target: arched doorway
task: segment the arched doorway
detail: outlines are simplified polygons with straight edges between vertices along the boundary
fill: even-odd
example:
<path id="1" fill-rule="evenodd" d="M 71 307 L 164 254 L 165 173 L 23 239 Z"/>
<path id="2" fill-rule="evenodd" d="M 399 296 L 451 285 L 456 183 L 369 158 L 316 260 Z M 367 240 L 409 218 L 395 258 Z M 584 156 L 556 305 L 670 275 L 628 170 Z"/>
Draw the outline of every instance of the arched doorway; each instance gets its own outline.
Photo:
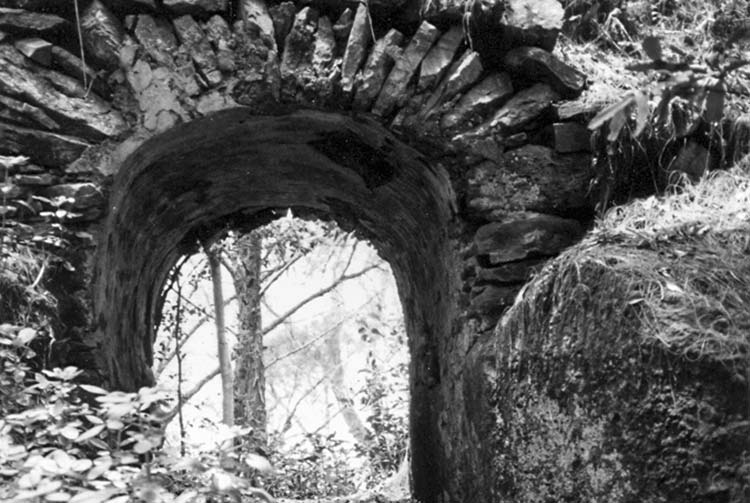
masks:
<path id="1" fill-rule="evenodd" d="M 448 176 L 440 169 L 427 164 L 422 156 L 375 123 L 338 114 L 298 111 L 276 116 L 256 116 L 247 108 L 219 112 L 174 128 L 145 142 L 118 167 L 111 193 L 109 211 L 97 252 L 93 296 L 97 343 L 112 386 L 129 389 L 152 383 L 149 367 L 162 287 L 174 263 L 200 241 L 209 241 L 230 228 L 249 229 L 268 221 L 268 212 L 276 208 L 295 207 L 336 220 L 341 226 L 356 229 L 370 240 L 393 268 L 404 312 L 411 356 L 410 368 L 412 463 L 415 496 L 426 503 L 437 501 L 444 485 L 445 453 L 438 427 L 442 403 L 440 388 L 441 343 L 450 337 L 455 288 L 448 232 L 455 202 Z"/>

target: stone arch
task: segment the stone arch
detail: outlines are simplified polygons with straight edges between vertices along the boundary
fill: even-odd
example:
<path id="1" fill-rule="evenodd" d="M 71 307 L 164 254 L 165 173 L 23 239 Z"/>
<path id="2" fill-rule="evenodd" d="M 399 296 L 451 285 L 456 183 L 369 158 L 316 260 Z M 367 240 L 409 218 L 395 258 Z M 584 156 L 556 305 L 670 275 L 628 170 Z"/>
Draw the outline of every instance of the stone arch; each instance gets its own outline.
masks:
<path id="1" fill-rule="evenodd" d="M 94 270 L 94 310 L 101 368 L 108 369 L 112 387 L 130 389 L 153 383 L 149 368 L 160 293 L 168 274 L 180 256 L 195 247 L 196 239 L 208 239 L 230 226 L 244 226 L 273 208 L 302 207 L 336 220 L 368 237 L 393 267 L 403 305 L 413 364 L 410 370 L 412 459 L 416 492 L 423 501 L 434 501 L 439 488 L 435 476 L 443 467 L 437 421 L 440 405 L 440 342 L 449 336 L 454 308 L 454 265 L 447 232 L 455 209 L 454 195 L 446 172 L 427 163 L 423 157 L 374 122 L 329 113 L 302 111 L 272 116 L 256 116 L 250 109 L 231 109 L 174 128 L 147 141 L 126 159 L 115 177 L 110 198 L 111 207 L 104 228 Z"/>

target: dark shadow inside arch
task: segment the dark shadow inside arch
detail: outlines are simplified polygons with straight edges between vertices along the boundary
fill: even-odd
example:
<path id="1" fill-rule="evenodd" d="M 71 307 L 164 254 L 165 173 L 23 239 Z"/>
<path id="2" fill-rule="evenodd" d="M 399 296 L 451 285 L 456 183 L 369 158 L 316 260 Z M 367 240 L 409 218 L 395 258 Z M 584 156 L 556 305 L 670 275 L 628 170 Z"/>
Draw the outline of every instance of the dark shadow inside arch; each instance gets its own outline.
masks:
<path id="1" fill-rule="evenodd" d="M 159 297 L 168 273 L 180 256 L 193 251 L 197 240 L 211 240 L 231 228 L 248 229 L 266 222 L 271 209 L 293 207 L 337 221 L 342 227 L 355 229 L 372 242 L 394 271 L 404 312 L 411 355 L 410 378 L 410 427 L 414 496 L 426 503 L 437 502 L 446 480 L 444 452 L 439 435 L 441 342 L 449 339 L 453 312 L 451 255 L 447 234 L 455 201 L 447 175 L 376 123 L 337 114 L 301 111 L 275 116 L 254 116 L 248 108 L 222 111 L 180 126 L 145 142 L 119 168 L 113 184 L 107 221 L 101 236 L 94 273 L 94 325 L 101 356 L 100 366 L 114 387 L 130 390 L 153 382 L 150 370 L 154 332 L 159 312 Z"/>

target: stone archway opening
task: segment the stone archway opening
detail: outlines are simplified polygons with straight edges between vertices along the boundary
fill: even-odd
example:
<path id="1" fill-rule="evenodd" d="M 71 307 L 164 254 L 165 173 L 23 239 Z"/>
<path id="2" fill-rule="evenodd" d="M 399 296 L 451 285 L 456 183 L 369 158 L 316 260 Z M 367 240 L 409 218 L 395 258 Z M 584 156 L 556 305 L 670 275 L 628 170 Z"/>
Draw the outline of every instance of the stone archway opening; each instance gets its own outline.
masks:
<path id="1" fill-rule="evenodd" d="M 448 176 L 374 122 L 342 115 L 310 111 L 297 111 L 275 116 L 256 116 L 247 108 L 219 112 L 172 129 L 145 142 L 120 165 L 111 191 L 109 211 L 95 265 L 93 294 L 96 334 L 102 360 L 112 387 L 131 389 L 152 383 L 153 340 L 160 307 L 161 290 L 178 258 L 193 251 L 197 241 L 210 242 L 230 228 L 248 230 L 268 221 L 270 210 L 293 207 L 334 220 L 344 229 L 354 229 L 369 240 L 392 267 L 403 307 L 410 355 L 410 431 L 414 496 L 425 502 L 437 501 L 444 488 L 446 461 L 439 428 L 441 406 L 441 342 L 449 339 L 453 317 L 455 284 L 453 259 L 447 231 L 456 205 Z"/>
<path id="2" fill-rule="evenodd" d="M 209 249 L 179 259 L 165 286 L 161 320 L 155 339 L 153 372 L 158 386 L 166 388 L 182 407 L 170 410 L 166 438 L 169 446 L 193 454 L 214 447 L 226 431 L 222 426 L 223 396 L 217 349 L 215 285 L 221 285 L 225 339 L 232 358 L 231 373 L 234 379 L 234 424 L 252 429 L 244 439 L 249 452 L 259 444 L 277 470 L 263 478 L 263 486 L 277 498 L 312 497 L 321 498 L 344 497 L 375 489 L 393 500 L 409 497 L 408 444 L 408 373 L 409 357 L 402 310 L 391 268 L 368 242 L 328 221 L 297 217 L 292 210 L 274 212 L 278 219 L 247 234 L 232 232 Z M 221 271 L 212 273 L 208 254 L 216 257 Z"/>

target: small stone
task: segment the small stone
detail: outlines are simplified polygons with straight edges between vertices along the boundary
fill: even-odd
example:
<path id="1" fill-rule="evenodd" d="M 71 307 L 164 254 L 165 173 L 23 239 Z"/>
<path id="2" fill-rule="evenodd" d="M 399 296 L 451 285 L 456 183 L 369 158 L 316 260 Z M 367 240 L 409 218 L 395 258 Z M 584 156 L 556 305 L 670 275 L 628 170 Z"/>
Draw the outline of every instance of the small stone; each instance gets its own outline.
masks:
<path id="1" fill-rule="evenodd" d="M 333 27 L 334 35 L 336 40 L 337 46 L 342 47 L 345 45 L 348 40 L 354 21 L 355 13 L 351 8 L 347 7 L 341 14 Z"/>
<path id="2" fill-rule="evenodd" d="M 0 123 L 0 152 L 17 155 L 21 154 L 26 155 L 33 161 L 46 166 L 60 167 L 77 159 L 90 144 L 78 138 L 42 131 L 14 126 Z"/>
<path id="3" fill-rule="evenodd" d="M 477 254 L 480 261 L 485 260 L 491 265 L 495 265 L 530 259 L 555 256 L 568 247 L 578 241 L 583 234 L 583 229 L 577 221 L 544 214 L 528 213 L 507 221 L 490 223 L 479 228 L 474 237 L 474 242 L 477 248 Z"/>
<path id="4" fill-rule="evenodd" d="M 490 284 L 503 285 L 524 283 L 546 262 L 543 260 L 533 260 L 524 260 L 501 265 L 497 267 L 487 268 L 480 267 L 476 275 L 475 281 L 477 285 Z"/>
<path id="5" fill-rule="evenodd" d="M 163 0 L 163 6 L 178 15 L 188 15 L 205 16 L 212 13 L 227 11 L 227 0 Z"/>
<path id="6" fill-rule="evenodd" d="M 231 29 L 225 19 L 219 15 L 214 15 L 204 24 L 203 29 L 206 36 L 215 50 L 219 50 L 229 43 L 232 37 Z"/>
<path id="7" fill-rule="evenodd" d="M 239 3 L 241 18 L 248 29 L 248 25 L 256 27 L 261 35 L 265 38 L 275 44 L 275 34 L 274 23 L 264 0 L 241 0 Z M 272 50 L 276 50 L 275 46 Z"/>
<path id="8" fill-rule="evenodd" d="M 357 9 L 343 58 L 341 69 L 341 84 L 342 88 L 345 92 L 349 92 L 353 89 L 355 75 L 362 64 L 367 54 L 367 50 L 372 37 L 370 24 L 369 11 L 365 4 L 360 4 Z"/>
<path id="9" fill-rule="evenodd" d="M 60 129 L 59 124 L 43 111 L 39 108 L 29 104 L 6 96 L 0 95 L 0 118 L 2 118 L 28 126 L 35 127 L 41 126 L 42 128 L 55 131 Z"/>
<path id="10" fill-rule="evenodd" d="M 0 11 L 0 31 L 13 35 L 25 37 L 38 37 L 46 39 L 55 38 L 64 34 L 74 28 L 64 19 L 56 15 L 31 12 L 19 9 L 14 9 L 2 8 Z"/>
<path id="11" fill-rule="evenodd" d="M 540 48 L 524 46 L 516 48 L 507 53 L 503 61 L 506 68 L 513 74 L 534 81 L 547 83 L 560 95 L 567 98 L 573 98 L 581 94 L 586 84 L 586 78 L 584 74 L 560 60 L 552 54 Z"/>
<path id="12" fill-rule="evenodd" d="M 594 117 L 599 112 L 602 107 L 602 104 L 591 103 L 579 101 L 571 101 L 567 100 L 555 104 L 553 108 L 554 108 L 556 118 L 560 121 L 587 121 Z"/>
<path id="13" fill-rule="evenodd" d="M 81 29 L 88 57 L 89 55 L 94 63 L 109 70 L 113 70 L 119 67 L 119 52 L 125 36 L 124 28 L 118 18 L 98 0 L 94 0 L 81 14 Z"/>
<path id="14" fill-rule="evenodd" d="M 196 21 L 190 15 L 185 15 L 173 20 L 173 25 L 180 41 L 192 58 L 208 86 L 215 86 L 222 82 L 222 76 L 219 70 L 216 55 L 213 51 L 210 44 L 203 31 Z"/>
<path id="15" fill-rule="evenodd" d="M 318 22 L 318 12 L 308 7 L 304 7 L 296 16 L 293 26 L 286 39 L 280 67 L 282 78 L 299 77 L 303 73 L 310 70 L 312 63 L 312 59 L 314 47 L 315 34 Z"/>
<path id="16" fill-rule="evenodd" d="M 44 66 L 50 66 L 52 61 L 52 44 L 40 38 L 29 38 L 15 41 L 14 45 L 23 55 Z"/>
<path id="17" fill-rule="evenodd" d="M 293 25 L 295 17 L 296 11 L 294 3 L 290 1 L 284 1 L 277 5 L 271 6 L 269 9 L 269 14 L 272 19 L 277 47 L 282 48 L 284 47 L 284 43 Z"/>
<path id="18" fill-rule="evenodd" d="M 54 176 L 48 173 L 44 173 L 40 174 L 21 174 L 15 175 L 12 179 L 13 183 L 23 186 L 47 186 L 52 185 L 57 182 L 57 177 Z"/>
<path id="19" fill-rule="evenodd" d="M 173 55 L 177 50 L 178 46 L 177 39 L 170 23 L 165 19 L 160 17 L 156 18 L 150 15 L 144 14 L 138 16 L 138 20 L 135 31 L 135 36 L 151 57 L 158 63 L 169 68 L 174 68 L 175 65 Z"/>
<path id="20" fill-rule="evenodd" d="M 573 122 L 565 122 L 563 123 L 553 123 L 553 129 L 555 150 L 560 153 L 566 153 L 586 151 L 591 151 L 591 133 L 585 125 Z"/>
<path id="21" fill-rule="evenodd" d="M 417 87 L 418 91 L 423 91 L 434 86 L 438 83 L 453 60 L 460 45 L 463 40 L 463 29 L 458 26 L 454 26 L 441 36 L 435 45 L 429 51 L 421 65 L 419 81 Z"/>
<path id="22" fill-rule="evenodd" d="M 384 82 L 401 52 L 401 45 L 404 37 L 398 30 L 392 29 L 375 43 L 360 76 L 355 97 L 353 103 L 353 109 L 361 111 L 368 110 L 377 97 Z"/>
<path id="23" fill-rule="evenodd" d="M 73 200 L 72 207 L 75 209 L 80 209 L 103 206 L 105 200 L 103 195 L 97 184 L 85 182 L 87 183 L 75 183 L 55 185 L 44 190 L 43 195 L 48 198 L 65 197 Z"/>
<path id="24" fill-rule="evenodd" d="M 437 39 L 440 33 L 436 27 L 425 21 L 421 25 L 406 48 L 396 62 L 383 86 L 372 110 L 374 114 L 382 116 L 390 115 L 398 104 L 406 97 L 405 92 L 410 81 L 425 56 Z"/>
<path id="25" fill-rule="evenodd" d="M 505 73 L 493 73 L 467 92 L 450 111 L 441 118 L 441 128 L 447 131 L 453 131 L 460 127 L 473 126 L 485 119 L 487 115 L 498 107 L 513 94 L 513 87 L 509 76 Z"/>

